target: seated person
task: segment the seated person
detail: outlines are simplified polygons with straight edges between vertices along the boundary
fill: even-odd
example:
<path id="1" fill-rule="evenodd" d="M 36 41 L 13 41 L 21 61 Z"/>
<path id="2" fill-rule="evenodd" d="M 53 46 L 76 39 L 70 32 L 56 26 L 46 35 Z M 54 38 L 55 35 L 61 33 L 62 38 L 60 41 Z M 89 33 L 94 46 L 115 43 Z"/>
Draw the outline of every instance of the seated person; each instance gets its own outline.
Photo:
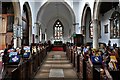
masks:
<path id="1" fill-rule="evenodd" d="M 26 52 L 23 54 L 23 58 L 29 58 L 30 56 L 30 52 Z"/>
<path id="2" fill-rule="evenodd" d="M 108 67 L 108 63 L 110 62 L 110 56 L 109 52 L 106 51 L 103 55 L 103 62 L 106 67 Z"/>
<path id="3" fill-rule="evenodd" d="M 5 49 L 4 52 L 4 54 L 2 58 L 3 63 L 7 64 L 9 60 L 9 58 L 8 49 Z"/>

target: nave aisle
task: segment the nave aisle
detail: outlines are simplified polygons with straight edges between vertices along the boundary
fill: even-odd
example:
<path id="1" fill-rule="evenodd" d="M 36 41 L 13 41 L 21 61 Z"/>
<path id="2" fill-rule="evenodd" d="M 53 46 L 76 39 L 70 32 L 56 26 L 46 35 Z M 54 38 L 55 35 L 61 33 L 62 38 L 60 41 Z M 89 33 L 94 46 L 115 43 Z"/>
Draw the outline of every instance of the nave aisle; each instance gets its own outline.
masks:
<path id="1" fill-rule="evenodd" d="M 74 70 L 72 65 L 67 58 L 65 52 L 61 51 L 50 51 L 52 52 L 48 52 L 48 54 L 45 60 L 40 69 L 37 73 L 34 79 L 37 80 L 35 79 L 44 80 L 78 80 L 78 78 L 75 70 Z"/>

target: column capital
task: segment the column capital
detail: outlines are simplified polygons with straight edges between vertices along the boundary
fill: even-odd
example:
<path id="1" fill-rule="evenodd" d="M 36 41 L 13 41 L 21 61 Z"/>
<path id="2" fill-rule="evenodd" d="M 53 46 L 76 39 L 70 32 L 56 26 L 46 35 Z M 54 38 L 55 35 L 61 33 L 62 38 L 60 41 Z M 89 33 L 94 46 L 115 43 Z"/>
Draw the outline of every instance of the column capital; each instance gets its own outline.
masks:
<path id="1" fill-rule="evenodd" d="M 85 25 L 81 25 L 81 27 L 85 27 Z"/>
<path id="2" fill-rule="evenodd" d="M 40 26 L 42 24 L 40 22 L 36 22 L 33 24 Z"/>
<path id="3" fill-rule="evenodd" d="M 109 18 L 110 21 L 114 20 L 112 19 L 114 18 Z"/>
<path id="4" fill-rule="evenodd" d="M 81 26 L 81 30 L 85 29 L 85 25 L 83 26 Z"/>
<path id="5" fill-rule="evenodd" d="M 91 22 L 92 23 L 100 21 L 97 19 L 93 19 Z"/>

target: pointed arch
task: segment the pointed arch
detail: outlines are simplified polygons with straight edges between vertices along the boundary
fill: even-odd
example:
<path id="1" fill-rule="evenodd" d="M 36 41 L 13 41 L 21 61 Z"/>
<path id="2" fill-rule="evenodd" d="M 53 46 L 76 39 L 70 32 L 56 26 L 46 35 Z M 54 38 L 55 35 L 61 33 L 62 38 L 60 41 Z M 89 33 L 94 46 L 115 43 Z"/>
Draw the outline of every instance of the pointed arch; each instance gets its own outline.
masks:
<path id="1" fill-rule="evenodd" d="M 85 26 L 85 19 L 87 12 L 88 7 L 90 10 L 90 16 L 91 14 L 91 10 L 89 6 L 89 4 L 85 4 L 82 15 L 81 22 L 81 26 Z"/>
<path id="2" fill-rule="evenodd" d="M 23 39 L 22 44 L 26 45 L 30 45 L 31 41 L 30 41 L 32 38 L 31 39 L 32 35 L 32 16 L 30 7 L 28 2 L 25 2 L 23 6 L 22 18 L 23 32 Z M 29 41 L 28 42 L 28 40 L 29 40 Z"/>
<path id="3" fill-rule="evenodd" d="M 37 15 L 36 22 L 40 23 L 41 24 L 42 32 L 43 34 L 46 28 L 48 30 L 46 30 L 48 37 L 47 35 L 47 39 L 53 40 L 54 34 L 53 36 L 54 32 L 53 34 L 53 28 L 54 22 L 58 19 L 61 21 L 64 26 L 64 29 L 65 31 L 69 29 L 73 30 L 71 32 L 71 36 L 74 31 L 74 29 L 73 25 L 74 26 L 73 24 L 75 23 L 75 15 L 73 10 L 70 5 L 66 4 L 68 3 L 64 1 L 65 2 L 53 2 L 55 3 L 51 2 L 47 2 L 42 5 L 39 10 Z M 64 32 L 64 37 L 63 37 L 64 39 L 62 40 L 68 39 L 69 34 L 68 32 Z"/>
<path id="4" fill-rule="evenodd" d="M 92 32 L 91 19 L 91 9 L 88 3 L 86 3 L 83 10 L 81 21 L 81 31 L 84 36 L 84 41 L 85 43 L 88 42 L 92 41 L 91 36 L 92 38 Z"/>

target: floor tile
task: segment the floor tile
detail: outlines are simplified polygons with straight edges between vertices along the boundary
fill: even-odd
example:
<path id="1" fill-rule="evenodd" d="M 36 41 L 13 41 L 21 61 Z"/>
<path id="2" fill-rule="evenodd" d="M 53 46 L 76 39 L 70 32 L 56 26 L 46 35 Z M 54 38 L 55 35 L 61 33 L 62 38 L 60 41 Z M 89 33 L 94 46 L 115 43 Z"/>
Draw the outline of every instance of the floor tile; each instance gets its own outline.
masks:
<path id="1" fill-rule="evenodd" d="M 49 77 L 54 77 L 59 78 L 60 77 L 64 77 L 63 69 L 50 69 Z"/>

